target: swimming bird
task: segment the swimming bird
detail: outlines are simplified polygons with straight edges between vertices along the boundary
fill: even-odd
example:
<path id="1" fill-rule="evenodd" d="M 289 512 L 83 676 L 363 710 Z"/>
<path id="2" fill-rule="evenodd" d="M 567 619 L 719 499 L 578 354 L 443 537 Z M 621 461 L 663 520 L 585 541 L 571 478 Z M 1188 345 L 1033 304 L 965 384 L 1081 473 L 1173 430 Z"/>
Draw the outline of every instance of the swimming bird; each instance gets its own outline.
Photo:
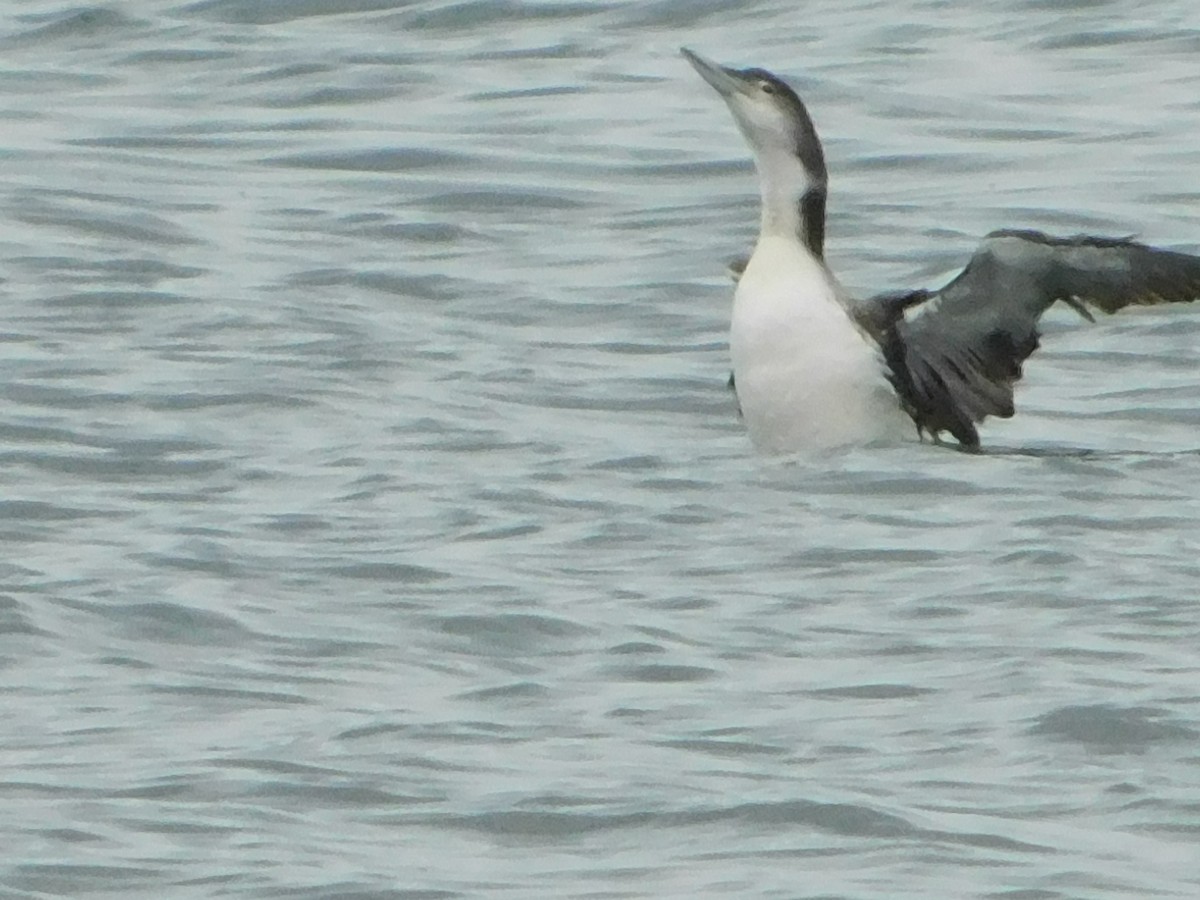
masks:
<path id="1" fill-rule="evenodd" d="M 940 289 L 891 292 L 863 299 L 849 297 L 823 258 L 828 177 L 822 145 L 804 102 L 784 80 L 761 68 L 729 69 L 682 47 L 682 55 L 723 98 L 753 153 L 761 190 L 761 228 L 752 254 L 738 274 L 729 339 L 734 374 L 729 378 L 754 445 L 765 452 L 786 453 L 883 442 L 914 436 L 939 442 L 946 432 L 965 450 L 980 448 L 977 425 L 989 416 L 1010 417 L 1014 412 L 1013 392 L 1024 362 L 1039 345 L 1038 320 L 1051 305 L 1061 300 L 1090 321 L 1092 309 L 1111 314 L 1128 305 L 1188 301 L 1200 298 L 1200 257 L 1150 247 L 1132 240 L 1084 236 L 1059 238 L 1031 230 L 999 230 L 987 235 L 960 274 Z"/>

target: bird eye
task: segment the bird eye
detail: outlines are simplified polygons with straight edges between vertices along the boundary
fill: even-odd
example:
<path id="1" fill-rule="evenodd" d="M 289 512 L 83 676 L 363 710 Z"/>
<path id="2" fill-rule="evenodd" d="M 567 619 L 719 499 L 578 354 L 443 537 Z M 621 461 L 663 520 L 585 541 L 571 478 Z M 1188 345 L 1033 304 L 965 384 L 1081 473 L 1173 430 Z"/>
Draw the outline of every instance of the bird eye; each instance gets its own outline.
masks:
<path id="1" fill-rule="evenodd" d="M 775 87 L 771 82 L 764 80 L 759 82 L 760 89 L 767 94 L 775 94 Z"/>

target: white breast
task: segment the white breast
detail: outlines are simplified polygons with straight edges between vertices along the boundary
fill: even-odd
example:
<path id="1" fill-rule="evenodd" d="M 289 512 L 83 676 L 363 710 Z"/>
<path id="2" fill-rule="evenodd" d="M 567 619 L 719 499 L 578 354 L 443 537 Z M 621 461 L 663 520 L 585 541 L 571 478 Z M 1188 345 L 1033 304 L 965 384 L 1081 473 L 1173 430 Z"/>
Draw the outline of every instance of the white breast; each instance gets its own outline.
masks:
<path id="1" fill-rule="evenodd" d="M 792 237 L 761 237 L 737 287 L 732 319 L 731 348 L 738 399 L 753 442 L 763 451 L 779 453 L 824 449 L 898 439 L 915 433 L 887 379 L 877 346 L 852 321 L 837 298 L 838 289 L 826 268 Z"/>

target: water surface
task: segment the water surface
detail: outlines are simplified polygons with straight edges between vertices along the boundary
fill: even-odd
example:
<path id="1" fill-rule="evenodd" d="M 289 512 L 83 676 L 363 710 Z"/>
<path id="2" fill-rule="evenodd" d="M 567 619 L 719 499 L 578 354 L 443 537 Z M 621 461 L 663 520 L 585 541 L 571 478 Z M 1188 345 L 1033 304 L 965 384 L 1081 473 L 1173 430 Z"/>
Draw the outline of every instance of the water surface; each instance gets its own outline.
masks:
<path id="1" fill-rule="evenodd" d="M 1200 308 L 1138 309 L 1088 327 L 1067 311 L 1052 313 L 1009 422 L 988 423 L 978 457 L 915 444 L 800 463 L 755 458 L 726 393 L 727 260 L 745 253 L 757 222 L 752 166 L 726 110 L 676 53 L 682 43 L 729 64 L 769 66 L 801 89 L 824 136 L 832 177 L 829 262 L 854 291 L 935 285 L 962 265 L 981 235 L 999 226 L 1121 235 L 1199 253 L 1200 16 L 1188 2 L 945 3 L 609 2 L 217 0 L 72 6 L 36 0 L 0 13 L 0 117 L 3 121 L 0 497 L 0 656 L 5 676 L 0 885 L 7 897 L 383 897 L 1190 898 L 1197 896 L 1200 451 Z"/>

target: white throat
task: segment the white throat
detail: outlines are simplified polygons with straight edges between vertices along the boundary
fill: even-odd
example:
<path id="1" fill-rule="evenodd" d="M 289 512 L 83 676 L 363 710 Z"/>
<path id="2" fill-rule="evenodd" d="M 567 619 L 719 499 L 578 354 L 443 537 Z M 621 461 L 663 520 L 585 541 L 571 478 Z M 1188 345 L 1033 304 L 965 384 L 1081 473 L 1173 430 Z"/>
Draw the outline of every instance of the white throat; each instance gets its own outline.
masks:
<path id="1" fill-rule="evenodd" d="M 760 237 L 771 236 L 795 236 L 800 233 L 802 225 L 799 201 L 811 190 L 825 186 L 814 183 L 813 178 L 793 153 L 774 147 L 759 148 L 755 155 L 755 162 L 760 181 L 761 203 Z"/>

